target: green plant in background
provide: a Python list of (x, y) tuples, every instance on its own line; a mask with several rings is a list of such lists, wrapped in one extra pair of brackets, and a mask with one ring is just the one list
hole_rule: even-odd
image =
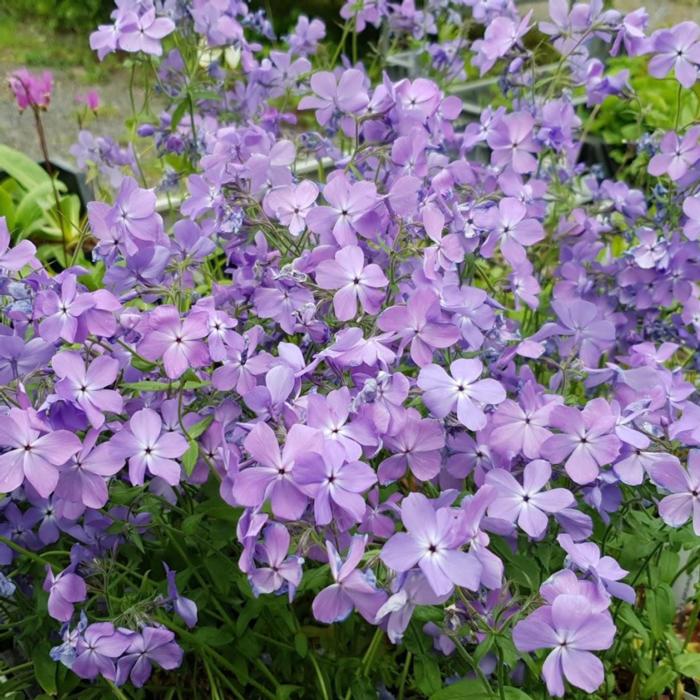
[(40, 166), (21, 152), (0, 144), (0, 169), (3, 173), (0, 177), (0, 216), (5, 216), (14, 241), (31, 240), (37, 246), (39, 258), (46, 264), (59, 264), (63, 267), (79, 261), (84, 263), (84, 254), (77, 249), (84, 223), (81, 219), (81, 205), (77, 195), (67, 193), (65, 185), (51, 176)]
[(671, 130), (682, 131), (697, 120), (700, 107), (700, 87), (697, 83), (690, 89), (680, 91), (678, 82), (670, 78), (660, 81), (647, 73), (648, 57), (617, 57), (610, 60), (611, 74), (625, 70), (629, 71), (629, 83), (632, 89), (633, 99), (619, 96), (609, 96), (598, 108), (594, 109), (588, 122), (588, 136), (600, 138), (608, 147), (611, 159), (623, 170), (637, 180), (645, 176), (647, 157), (641, 153), (640, 144), (647, 134)]

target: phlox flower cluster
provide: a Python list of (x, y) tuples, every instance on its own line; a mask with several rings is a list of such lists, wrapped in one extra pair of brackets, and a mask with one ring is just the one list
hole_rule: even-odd
[[(651, 76), (676, 80), (683, 91), (698, 80), (700, 28), (692, 22), (649, 34), (646, 14), (554, 0), (541, 30), (561, 58), (554, 78), (541, 83), (524, 38), (536, 25), (510, 2), (401, 2), (347, 1), (340, 14), (356, 34), (371, 26), (398, 37), (417, 36), (432, 61), (426, 76), (393, 79), (358, 61), (320, 66), (315, 59), (326, 29), (320, 20), (301, 17), (290, 35), (276, 40), (264, 15), (235, 0), (123, 0), (89, 40), (101, 60), (112, 52), (131, 52), (154, 68), (168, 109), (138, 132), (158, 155), (187, 166), (159, 182), (146, 181), (133, 152), (83, 130), (74, 152), (83, 165), (91, 164), (114, 196), (87, 205), (93, 261), (103, 271), (96, 286), (84, 265), (49, 272), (28, 240), (12, 245), (8, 223), (0, 218), (0, 451), (0, 565), (0, 595), (13, 596), (12, 565), (23, 549), (38, 554), (61, 538), (71, 554), (61, 569), (52, 557), (42, 584), (59, 639), (51, 654), (80, 677), (143, 686), (155, 666), (168, 670), (180, 666), (184, 654), (168, 622), (196, 626), (198, 606), (180, 593), (165, 561), (167, 593), (147, 602), (137, 616), (112, 621), (99, 601), (95, 561), (117, 558), (133, 534), (146, 540), (158, 531), (147, 510), (124, 506), (123, 493), (155, 495), (173, 507), (213, 483), (222, 505), (239, 515), (226, 556), (237, 562), (255, 596), (308, 596), (314, 620), (331, 625), (357, 614), (399, 645), (421, 605), (444, 610), (452, 622), (420, 627), (437, 654), (448, 655), (471, 640), (462, 629), (501, 626), (521, 656), (544, 649), (542, 674), (549, 696), (564, 696), (568, 684), (591, 694), (605, 681), (600, 653), (612, 647), (618, 606), (635, 603), (635, 583), (598, 536), (628, 501), (641, 502), (667, 528), (684, 527), (700, 537), (700, 407), (693, 383), (700, 337), (700, 132), (696, 126), (654, 135), (646, 160), (648, 190), (605, 177), (579, 161), (583, 120), (561, 78), (595, 104), (632, 91), (625, 72), (611, 74), (589, 50), (601, 42), (611, 54), (648, 55)], [(470, 123), (449, 87), (468, 70), (499, 75), (509, 106), (489, 107)], [(543, 585), (529, 591), (508, 575), (513, 553), (534, 552), (551, 544)], [(20, 108), (49, 106), (50, 81), (18, 73), (10, 80)], [(480, 39), (439, 42), (437, 26), (467, 15), (484, 30)], [(315, 593), (298, 593), (306, 574), (327, 567)], [(164, 214), (158, 196), (180, 188), (182, 201)], [(199, 98), (188, 86), (197, 70), (211, 89)], [(170, 39), (194, 40), (194, 64)]]

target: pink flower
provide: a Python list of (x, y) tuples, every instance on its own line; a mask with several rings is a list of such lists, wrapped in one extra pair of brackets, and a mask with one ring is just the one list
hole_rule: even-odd
[(47, 110), (50, 102), (53, 85), (53, 77), (51, 71), (45, 71), (41, 74), (30, 73), (25, 67), (14, 72), (10, 75), (8, 80), (10, 88), (14, 94), (17, 105), (22, 112), (28, 107)]

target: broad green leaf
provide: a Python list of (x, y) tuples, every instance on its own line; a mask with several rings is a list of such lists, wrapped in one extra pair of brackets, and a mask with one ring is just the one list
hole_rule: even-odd
[(21, 152), (10, 147), (0, 144), (0, 169), (16, 180), (27, 190), (31, 190), (49, 179), (48, 173), (39, 165), (33, 160)]
[(641, 691), (641, 697), (647, 699), (658, 694), (672, 684), (676, 675), (672, 668), (665, 666), (658, 666), (655, 670), (646, 680), (643, 685)]
[(32, 658), (35, 678), (46, 694), (55, 695), (57, 691), (56, 677), (57, 665), (50, 657), (50, 645), (47, 643), (41, 643), (33, 649)]
[(189, 446), (182, 458), (182, 466), (188, 476), (192, 474), (199, 455), (199, 447), (197, 441), (192, 439), (189, 442)]
[(484, 700), (486, 696), (484, 687), (479, 681), (471, 679), (463, 679), (441, 689), (431, 695), (429, 700)]
[(686, 652), (675, 657), (674, 662), (676, 667), (680, 673), (690, 678), (696, 679), (700, 679), (700, 653), (696, 653)]

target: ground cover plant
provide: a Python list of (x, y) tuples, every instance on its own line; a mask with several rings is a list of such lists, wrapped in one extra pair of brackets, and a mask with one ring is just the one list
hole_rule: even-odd
[[(85, 210), (54, 173), (4, 148), (0, 189), (0, 691), (5, 698), (397, 698), (536, 700), (543, 698), (693, 698), (700, 673), (700, 407), (697, 390), (700, 325), (700, 123), (696, 85), (700, 63), (700, 27), (691, 22), (651, 32), (644, 9), (625, 14), (601, 6), (551, 0), (547, 22), (519, 15), (512, 2), (348, 0), (340, 10), (341, 40), (328, 43), (323, 21), (301, 15), (290, 33), (277, 37), (266, 14), (237, 0), (122, 0), (88, 39), (98, 57), (131, 74), (131, 105), (123, 144), (99, 135), (99, 94), (80, 94), (80, 134), (73, 152), (96, 194)], [(51, 73), (20, 70), (9, 76), (10, 93), (50, 162), (51, 135), (42, 127), (53, 89)], [(460, 96), (476, 79), (495, 76), (498, 99), (475, 116)], [(586, 154), (592, 128), (616, 150), (613, 174)]]

